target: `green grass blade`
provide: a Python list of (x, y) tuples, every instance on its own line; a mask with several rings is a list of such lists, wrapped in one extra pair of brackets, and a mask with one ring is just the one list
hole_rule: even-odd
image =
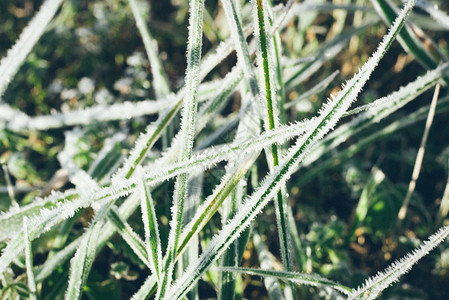
[(222, 0), (223, 8), (225, 12), (229, 27), (230, 27), (231, 36), (235, 46), (240, 66), (242, 66), (246, 81), (250, 91), (253, 97), (257, 97), (259, 93), (259, 87), (257, 81), (256, 76), (253, 65), (251, 61), (250, 53), (243, 30), (241, 23), (240, 18), (236, 10), (234, 2), (231, 0)]
[(170, 89), (166, 74), (163, 68), (162, 63), (159, 57), (157, 43), (153, 38), (147, 26), (146, 26), (144, 18), (141, 13), (141, 8), (139, 8), (140, 0), (129, 0), (129, 3), (136, 22), (137, 27), (141, 35), (150, 63), (153, 76), (153, 85), (155, 90), (156, 96), (159, 99), (166, 97), (170, 93)]
[(249, 154), (237, 163), (234, 169), (225, 176), (220, 184), (216, 187), (211, 195), (200, 205), (192, 219), (185, 227), (181, 235), (178, 251), (178, 255), (182, 253), (192, 238), (193, 237), (198, 234), (205, 225), (212, 217), (229, 194), (243, 177), (254, 162), (258, 155), (258, 153)]
[(140, 184), (139, 188), (140, 192), (142, 217), (143, 222), (145, 231), (145, 247), (148, 254), (151, 269), (154, 274), (156, 274), (159, 282), (160, 279), (161, 270), (162, 264), (162, 256), (161, 243), (159, 234), (159, 230), (157, 220), (154, 203), (149, 189), (142, 175), (143, 175), (142, 170), (139, 175), (140, 179)]
[(33, 270), (33, 254), (31, 245), (31, 241), (30, 241), (27, 228), (28, 228), (28, 219), (24, 216), (23, 223), (24, 233), (25, 237), (24, 241), (25, 247), (25, 255), (27, 274), (27, 280), (29, 292), (30, 292), (29, 297), (30, 300), (37, 300), (37, 292), (35, 280), (35, 276)]
[(159, 138), (163, 132), (163, 131), (173, 119), (180, 107), (182, 103), (182, 98), (168, 112), (160, 116), (156, 122), (147, 127), (146, 133), (140, 135), (134, 147), (124, 165), (120, 171), (114, 177), (119, 179), (123, 177), (129, 179), (132, 175), (136, 169), (141, 163), (151, 148)]
[[(185, 204), (185, 211), (183, 223), (183, 226), (191, 220), (198, 208), (199, 204), (201, 201), (203, 185), (204, 178), (204, 174), (201, 173), (197, 175), (190, 175), (189, 182), (189, 194), (187, 200)], [(178, 267), (179, 273), (182, 273), (188, 265), (198, 257), (199, 253), (199, 244), (200, 240), (198, 236), (194, 236), (191, 242), (188, 246), (186, 251), (182, 254), (182, 258), (178, 260)], [(195, 300), (199, 299), (199, 289), (197, 284), (194, 288), (192, 288), (186, 296), (188, 300)]]
[(2, 59), (0, 63), (0, 101), (9, 84), (32, 49), (44, 32), (47, 26), (53, 18), (57, 11), (63, 0), (46, 0), (41, 6), (39, 10), (23, 31), (19, 38), (11, 49), (8, 51), (7, 56)]
[[(152, 270), (152, 265), (150, 262), (148, 252), (145, 244), (141, 239), (134, 231), (129, 224), (124, 221), (120, 216), (115, 207), (112, 207), (109, 211), (107, 216), (109, 221), (113, 224), (118, 232), (140, 260), (148, 267)], [(154, 274), (158, 274), (155, 271)]]
[(96, 241), (100, 233), (101, 228), (101, 224), (94, 222), (87, 230), (87, 234), (83, 236), (83, 238), (71, 262), (71, 268), (69, 278), (68, 287), (65, 295), (65, 299), (81, 299), (82, 292), (91, 268), (93, 261), (95, 258), (96, 245)]
[(442, 25), (447, 29), (449, 29), (449, 17), (446, 13), (439, 9), (437, 5), (432, 5), (426, 0), (417, 0), (416, 5), (418, 7), (426, 11), (431, 17)]
[[(420, 62), (428, 69), (433, 69), (437, 67), (438, 62), (442, 59), (437, 52), (427, 47), (431, 45), (426, 46), (420, 40), (413, 29), (412, 29), (409, 24), (403, 27), (405, 28), (401, 31), (398, 39), (405, 50), (410, 53)], [(397, 14), (394, 6), (386, 0), (371, 0), (376, 10), (387, 23), (391, 23), (395, 19)]]
[[(273, 268), (273, 263), (268, 250), (266, 246), (262, 240), (260, 235), (254, 232), (253, 239), (253, 243), (257, 253), (260, 266), (263, 269), (268, 269)], [(269, 295), (270, 299), (274, 300), (276, 299), (283, 300), (284, 298), (279, 282), (276, 278), (266, 276), (264, 279), (264, 283)], [(222, 272), (224, 272), (222, 268)]]
[[(260, 81), (263, 92), (262, 97), (264, 99), (267, 109), (267, 118), (265, 126), (267, 130), (272, 130), (279, 126), (279, 120), (277, 119), (279, 114), (276, 104), (274, 77), (274, 71), (275, 67), (272, 55), (273, 50), (272, 47), (272, 41), (268, 33), (268, 16), (266, 10), (266, 3), (262, 0), (257, 0), (254, 7), (255, 13), (255, 22), (257, 23), (256, 36), (259, 41), (259, 47), (258, 60)], [(276, 165), (277, 157), (277, 150), (273, 152), (273, 160)]]
[[(254, 2), (256, 15), (255, 22), (258, 26), (256, 37), (259, 41), (260, 52), (258, 57), (259, 61), (259, 72), (261, 79), (261, 86), (266, 100), (267, 114), (268, 119), (265, 124), (265, 129), (271, 131), (279, 126), (279, 113), (276, 101), (276, 89), (274, 81), (274, 75), (276, 67), (273, 60), (273, 50), (272, 41), (268, 34), (269, 30), (268, 25), (268, 4), (263, 0), (258, 0)], [(275, 202), (277, 226), (281, 250), (282, 261), (285, 270), (290, 271), (294, 269), (293, 259), (289, 250), (291, 247), (289, 224), (286, 219), (286, 208), (287, 204), (282, 192), (278, 191)], [(272, 160), (268, 164), (275, 167), (279, 165), (278, 149), (276, 144), (272, 144), (271, 149)], [(294, 286), (290, 285), (294, 295)]]
[(244, 273), (251, 275), (261, 276), (263, 277), (268, 276), (292, 282), (299, 285), (322, 286), (327, 286), (333, 288), (338, 291), (346, 295), (350, 295), (352, 289), (348, 287), (339, 284), (331, 281), (327, 279), (316, 275), (296, 273), (292, 272), (282, 272), (271, 270), (256, 269), (246, 268), (219, 268), (223, 271)]
[(356, 290), (351, 293), (348, 299), (364, 299), (368, 300), (377, 298), (381, 292), (393, 283), (397, 281), (400, 276), (408, 272), (412, 267), (418, 261), (446, 239), (449, 234), (449, 225), (441, 228), (419, 247), (409, 253), (399, 260), (392, 264), (382, 272), (366, 280), (364, 284)]
[(318, 121), (318, 125), (309, 129), (306, 135), (298, 139), (297, 143), (289, 149), (289, 153), (283, 160), (279, 167), (273, 169), (266, 177), (258, 189), (248, 198), (242, 208), (230, 222), (215, 236), (201, 257), (175, 282), (166, 295), (167, 299), (176, 299), (182, 297), (200, 277), (251, 222), (282, 187), (304, 158), (312, 146), (334, 126), (355, 99), (382, 57), (385, 53), (404, 24), (406, 19), (414, 4), (414, 0), (410, 0), (403, 9), (376, 51), (353, 78), (347, 84), (339, 94), (322, 109)]
[[(187, 53), (186, 88), (186, 93), (183, 106), (181, 130), (182, 146), (179, 158), (181, 162), (191, 158), (195, 133), (195, 125), (197, 110), (197, 91), (199, 83), (200, 60), (201, 56), (202, 40), (202, 33), (204, 6), (204, 0), (193, 0), (190, 2), (189, 35)], [(176, 251), (178, 247), (178, 242), (181, 231), (184, 205), (182, 204), (187, 196), (187, 174), (179, 174), (176, 180), (172, 211), (173, 215), (170, 224), (170, 229), (168, 246), (166, 255), (167, 259), (163, 269), (161, 284), (159, 285), (157, 298), (164, 296), (167, 286), (170, 285), (175, 262)]]
[[(220, 185), (216, 187), (211, 195), (199, 206), (191, 220), (184, 228), (180, 237), (180, 241), (175, 259), (179, 258), (197, 236), (202, 229), (208, 222), (240, 181), (254, 162), (258, 155), (259, 154), (251, 154), (242, 159), (241, 164), (236, 164), (235, 168), (230, 171), (223, 179)], [(141, 287), (137, 293), (141, 296), (150, 294), (155, 287), (152, 285), (148, 284)], [(151, 282), (156, 282), (156, 277), (152, 276)], [(150, 280), (149, 277), (146, 282)]]

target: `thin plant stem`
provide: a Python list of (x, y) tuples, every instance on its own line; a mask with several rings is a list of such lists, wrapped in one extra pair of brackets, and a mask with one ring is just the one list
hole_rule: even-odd
[(437, 83), (433, 96), (426, 121), (425, 127), (418, 152), (416, 157), (413, 171), (411, 180), (409, 184), (407, 193), (403, 203), (398, 213), (398, 221), (402, 221), (406, 215), (408, 206), (412, 195), (415, 189), (418, 178), (420, 173), (426, 146), (427, 141), (430, 129), (434, 118), (438, 97), (439, 97), (440, 85), (441, 84)]
[[(274, 74), (274, 65), (270, 51), (272, 50), (272, 42), (269, 37), (267, 27), (268, 29), (268, 15), (266, 7), (266, 3), (262, 0), (257, 0), (256, 2), (258, 30), (260, 45), (262, 65), (263, 83), (267, 107), (268, 119), (268, 130), (274, 130), (279, 124), (279, 120), (275, 119), (274, 106), (276, 105), (275, 86), (273, 80)], [(289, 224), (286, 218), (286, 208), (287, 204), (282, 191), (278, 191), (275, 201), (276, 214), (281, 250), (282, 260), (286, 271), (293, 271), (293, 260), (289, 249), (291, 248)], [(277, 167), (279, 163), (278, 148), (276, 144), (272, 144), (271, 148), (272, 162), (271, 161), (272, 166)], [(295, 300), (295, 288), (293, 284), (289, 284)]]

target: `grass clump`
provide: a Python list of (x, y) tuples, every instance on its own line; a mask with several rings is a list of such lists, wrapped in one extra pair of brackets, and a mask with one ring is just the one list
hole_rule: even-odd
[[(383, 0), (294, 2), (224, 0), (220, 2), (199, 0), (149, 3), (140, 0), (56, 1), (28, 1), (24, 8), (17, 2), (3, 3), (0, 37), (11, 50), (0, 52), (0, 142), (3, 173), (0, 201), (0, 299), (148, 299), (212, 298), (225, 299), (307, 299), (336, 298), (363, 299), (409, 297), (444, 299), (447, 275), (446, 249), (448, 200), (448, 160), (444, 114), (448, 111), (447, 13), (424, 0), (395, 3)], [(418, 264), (422, 257), (431, 268)], [(404, 280), (400, 276), (412, 270)]]

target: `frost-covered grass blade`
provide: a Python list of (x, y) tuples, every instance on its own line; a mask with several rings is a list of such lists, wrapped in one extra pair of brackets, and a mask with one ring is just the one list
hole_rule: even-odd
[(283, 272), (271, 270), (258, 269), (234, 267), (229, 267), (225, 268), (218, 268), (222, 271), (243, 273), (250, 275), (255, 275), (265, 277), (265, 276), (272, 277), (292, 282), (299, 285), (322, 286), (327, 286), (331, 287), (344, 294), (349, 296), (352, 289), (348, 287), (339, 284), (331, 281), (319, 276), (310, 274), (305, 274), (290, 272)]
[(152, 271), (160, 279), (161, 270), (162, 264), (162, 255), (161, 244), (158, 225), (157, 220), (153, 199), (150, 191), (143, 177), (141, 171), (137, 173), (141, 177), (140, 182), (139, 190), (141, 199), (141, 204), (142, 218), (144, 226), (145, 232), (145, 246), (148, 257)]
[(441, 228), (418, 248), (392, 264), (382, 272), (380, 272), (375, 276), (367, 279), (363, 286), (359, 287), (350, 294), (348, 299), (375, 299), (385, 289), (398, 280), (400, 276), (408, 272), (416, 262), (417, 262), (424, 256), (446, 239), (449, 234), (449, 227), (446, 226)]
[[(197, 110), (197, 91), (199, 83), (199, 77), (202, 42), (202, 33), (204, 5), (204, 1), (200, 0), (190, 0), (189, 37), (187, 51), (186, 92), (185, 99), (183, 105), (181, 131), (182, 144), (179, 159), (182, 162), (191, 158), (195, 133), (195, 126)], [(170, 229), (168, 247), (166, 254), (166, 262), (162, 269), (162, 279), (158, 289), (158, 294), (157, 298), (164, 296), (166, 289), (170, 284), (174, 267), (176, 253), (178, 246), (178, 242), (181, 231), (184, 207), (183, 203), (187, 195), (187, 174), (183, 173), (178, 176), (175, 185), (175, 189), (172, 210), (172, 219), (170, 225)]]
[(38, 12), (23, 31), (13, 47), (8, 51), (7, 56), (2, 59), (0, 63), (0, 99), (1, 99), (10, 82), (16, 74), (20, 67), (24, 62), (29, 53), (31, 52), (34, 46), (45, 31), (47, 26), (53, 18), (57, 11), (63, 0), (46, 0), (41, 6)]

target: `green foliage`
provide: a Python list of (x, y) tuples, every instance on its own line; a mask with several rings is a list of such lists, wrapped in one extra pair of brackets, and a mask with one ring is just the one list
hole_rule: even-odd
[[(208, 298), (231, 299), (361, 299), (406, 297), (444, 299), (448, 280), (447, 217), (449, 211), (448, 148), (445, 114), (449, 111), (447, 50), (449, 7), (442, 1), (413, 0), (302, 1), (179, 0), (175, 1), (109, 0), (17, 0), (0, 2), (0, 164), (0, 299), (191, 299)], [(411, 190), (410, 185), (420, 142), (429, 133), (419, 179)], [(428, 115), (431, 93), (437, 85), (434, 124), (423, 133), (423, 121)], [(397, 216), (404, 204), (408, 208), (403, 219)]]

